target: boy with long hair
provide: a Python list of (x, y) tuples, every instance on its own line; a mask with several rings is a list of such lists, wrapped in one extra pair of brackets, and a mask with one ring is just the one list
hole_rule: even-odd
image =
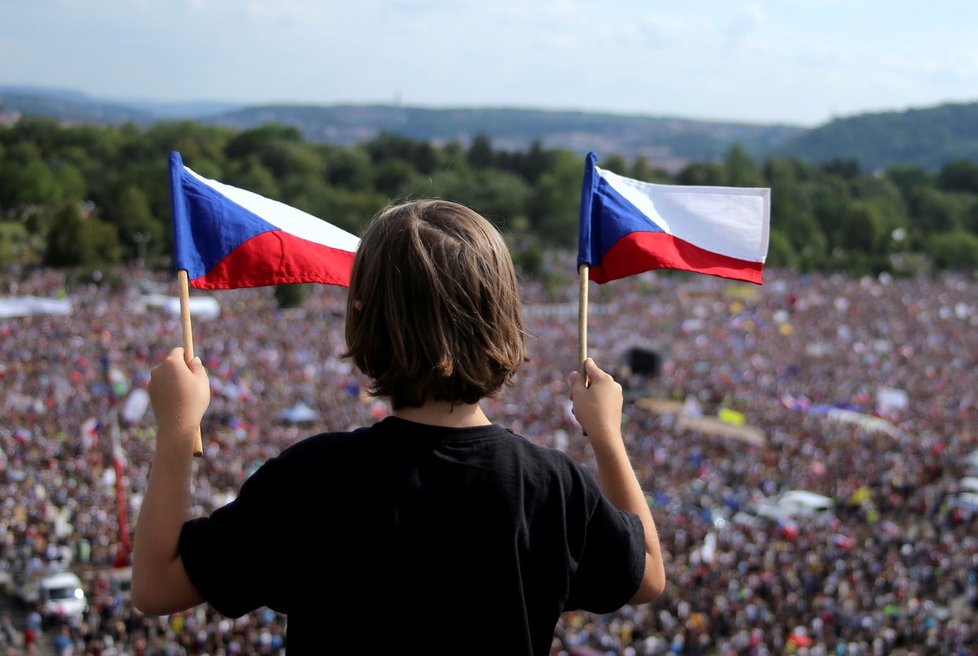
[(205, 601), (232, 618), (263, 606), (288, 614), (287, 650), (291, 653), (345, 653), (415, 648), (424, 653), (548, 654), (560, 613), (574, 608), (603, 613), (656, 598), (664, 587), (663, 564), (654, 522), (625, 450), (620, 430), (622, 387), (589, 359), (571, 377), (572, 408), (594, 450), (598, 477), (560, 451), (543, 447), (490, 422), (478, 402), (498, 394), (527, 357), (519, 287), (508, 251), (498, 232), (475, 211), (447, 200), (420, 200), (386, 208), (366, 228), (353, 265), (346, 319), (347, 356), (372, 380), (372, 393), (390, 399), (392, 416), (352, 432), (326, 433), (302, 440), (266, 463), (246, 481), (235, 501), (203, 518), (189, 518), (193, 438), (210, 399), (207, 375), (198, 358), (187, 365), (179, 347), (154, 369), (149, 389), (158, 426), (155, 456), (136, 530), (132, 589), (133, 603), (146, 614), (172, 613)]

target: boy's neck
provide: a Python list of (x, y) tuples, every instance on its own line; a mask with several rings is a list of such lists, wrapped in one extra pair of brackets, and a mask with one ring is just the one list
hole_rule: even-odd
[(399, 418), (418, 423), (436, 426), (456, 428), (461, 428), (488, 425), (491, 423), (481, 408), (479, 404), (452, 404), (442, 401), (429, 401), (419, 407), (406, 407), (393, 410), (392, 415)]

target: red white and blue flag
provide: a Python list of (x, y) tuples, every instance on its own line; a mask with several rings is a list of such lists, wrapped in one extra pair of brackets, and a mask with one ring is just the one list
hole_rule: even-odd
[(355, 252), (359, 244), (357, 237), (318, 218), (285, 204), (254, 193), (202, 177), (184, 165), (178, 152), (170, 154), (170, 173), (176, 268), (187, 271), (190, 286), (202, 289), (228, 289), (309, 282), (348, 286)]
[(581, 199), (578, 265), (588, 264), (590, 281), (602, 283), (654, 269), (667, 268), (684, 270), (761, 284), (764, 261), (768, 250), (770, 213), (770, 188), (659, 185), (635, 180), (598, 168), (595, 153), (589, 153), (586, 160)]

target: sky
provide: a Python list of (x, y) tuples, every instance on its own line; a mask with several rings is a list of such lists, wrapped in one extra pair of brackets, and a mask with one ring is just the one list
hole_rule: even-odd
[(813, 127), (846, 115), (936, 106), (948, 102), (978, 102), (978, 2), (972, 0), (485, 0), (0, 0), (0, 85), (30, 85), (74, 90), (110, 100), (219, 101), (247, 104), (397, 103), (422, 107), (515, 107), (588, 111)]

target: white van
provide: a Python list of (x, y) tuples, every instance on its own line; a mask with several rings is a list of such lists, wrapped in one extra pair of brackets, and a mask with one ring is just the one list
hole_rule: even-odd
[(73, 624), (80, 621), (88, 605), (87, 599), (81, 581), (78, 576), (71, 572), (59, 572), (45, 577), (40, 581), (38, 600), (41, 615), (47, 620), (66, 621)]

